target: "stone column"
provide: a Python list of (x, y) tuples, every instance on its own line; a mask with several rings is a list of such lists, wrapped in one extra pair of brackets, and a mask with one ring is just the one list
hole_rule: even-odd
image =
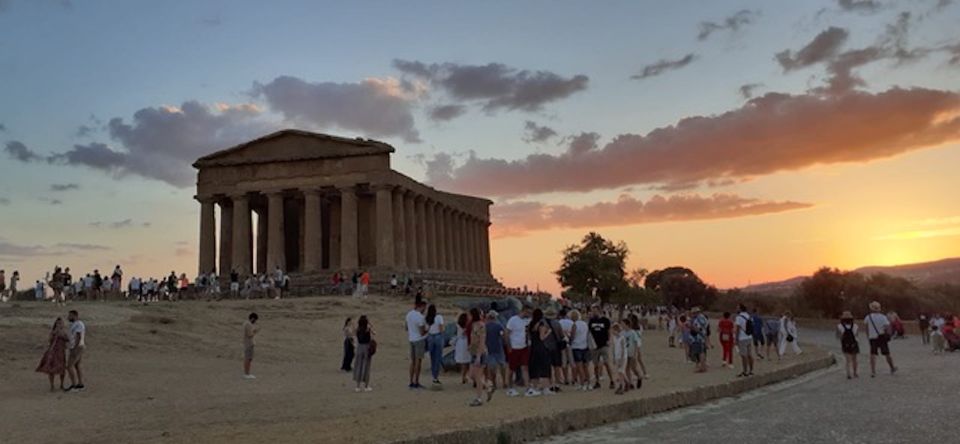
[(447, 243), (447, 255), (448, 269), (451, 271), (457, 271), (456, 251), (457, 251), (456, 239), (455, 232), (456, 234), (455, 217), (455, 210), (448, 207), (446, 212), (445, 219)]
[(355, 271), (359, 268), (358, 243), (358, 205), (355, 186), (346, 186), (338, 188), (341, 194), (341, 243), (340, 266), (349, 272)]
[(436, 219), (436, 209), (437, 203), (432, 200), (426, 201), (426, 221), (427, 257), (427, 264), (426, 268), (433, 270), (439, 269), (437, 256), (438, 254), (438, 243)]
[(268, 199), (268, 206), (267, 211), (268, 215), (267, 254), (266, 272), (271, 273), (278, 267), (285, 271), (285, 247), (284, 224), (284, 200), (281, 192), (276, 191), (267, 193)]
[(208, 273), (216, 267), (216, 221), (214, 203), (213, 197), (197, 197), (196, 199), (201, 203), (199, 243), (199, 255), (198, 268), (199, 274)]
[(414, 270), (420, 268), (418, 257), (418, 252), (419, 248), (418, 243), (415, 214), (414, 194), (411, 192), (404, 194), (404, 209), (405, 225), (406, 251), (407, 265), (409, 269)]
[(379, 184), (374, 187), (376, 194), (376, 227), (377, 239), (376, 262), (377, 266), (384, 267), (393, 267), (395, 263), (394, 238), (393, 195), (393, 185), (385, 184)]
[(474, 253), (474, 272), (478, 274), (482, 274), (482, 251), (481, 228), (481, 221), (478, 219), (473, 219), (472, 222), (473, 230), (472, 228)]
[(482, 260), (482, 271), (488, 275), (492, 274), (491, 257), (489, 238), (489, 230), (490, 222), (486, 221), (483, 221), (481, 227)]
[(473, 225), (473, 221), (472, 217), (468, 215), (464, 215), (463, 221), (464, 227), (465, 255), (464, 253), (465, 270), (469, 273), (474, 273), (474, 266), (475, 258)]
[(415, 198), (415, 221), (418, 244), (418, 255), (419, 268), (424, 269), (430, 269), (428, 254), (427, 226), (426, 217), (426, 197), (418, 194)]
[(341, 214), (339, 201), (329, 200), (329, 237), (330, 235), (328, 257), (329, 255), (329, 265), (332, 270), (338, 270), (340, 267), (340, 256), (341, 252), (340, 239)]
[(437, 203), (435, 210), (436, 221), (435, 222), (435, 226), (437, 234), (437, 258), (438, 260), (437, 269), (446, 271), (449, 270), (447, 259), (447, 253), (446, 216), (446, 207), (439, 203)]
[(219, 274), (222, 276), (228, 276), (232, 269), (232, 225), (233, 221), (232, 212), (233, 207), (231, 201), (218, 201), (221, 210), (220, 217), (219, 257)]
[(264, 209), (259, 208), (254, 210), (257, 215), (258, 225), (257, 223), (256, 244), (256, 269), (258, 274), (262, 274), (266, 270), (267, 246), (267, 224), (267, 215)]
[(406, 239), (406, 222), (404, 212), (405, 207), (404, 202), (404, 191), (398, 187), (392, 195), (392, 215), (394, 219), (394, 242), (395, 264), (398, 268), (406, 268), (407, 264)]
[(323, 257), (322, 244), (322, 225), (321, 194), (319, 189), (308, 189), (303, 191), (305, 199), (303, 225), (303, 261), (302, 268), (304, 272), (319, 272), (322, 268), (322, 261)]
[(467, 272), (467, 244), (466, 239), (465, 216), (462, 212), (457, 212), (455, 221), (456, 229), (455, 236), (456, 234), (457, 254), (457, 269), (462, 272)]
[(232, 228), (233, 232), (232, 249), (232, 266), (241, 276), (250, 274), (251, 270), (252, 253), (251, 232), (251, 217), (248, 196), (244, 194), (232, 196), (233, 204), (233, 224)]

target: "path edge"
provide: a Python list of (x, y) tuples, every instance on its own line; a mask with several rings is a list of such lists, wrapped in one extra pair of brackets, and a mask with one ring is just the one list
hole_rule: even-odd
[(538, 416), (500, 422), (499, 424), (444, 432), (431, 435), (393, 441), (392, 444), (488, 443), (502, 444), (525, 442), (585, 429), (636, 419), (642, 417), (709, 402), (717, 399), (735, 396), (757, 389), (798, 377), (804, 374), (830, 367), (836, 363), (834, 354), (821, 351), (825, 356), (809, 361), (794, 364), (770, 372), (744, 379), (738, 379), (714, 385), (696, 387), (652, 397), (586, 408), (568, 410), (548, 416)]

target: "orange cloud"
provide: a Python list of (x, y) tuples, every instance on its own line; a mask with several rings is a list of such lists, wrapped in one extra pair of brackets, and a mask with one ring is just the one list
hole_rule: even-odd
[(518, 201), (493, 206), (492, 236), (497, 237), (507, 237), (523, 235), (529, 232), (557, 228), (573, 228), (618, 226), (673, 221), (683, 221), (732, 218), (810, 208), (812, 204), (786, 201), (781, 202), (747, 198), (731, 194), (718, 193), (710, 196), (702, 196), (695, 194), (684, 194), (668, 196), (655, 195), (645, 203), (629, 195), (621, 195), (616, 202), (602, 202), (583, 207), (575, 208), (565, 205), (552, 205), (530, 201)]
[(769, 93), (751, 100), (741, 107), (718, 115), (684, 118), (674, 125), (656, 129), (645, 135), (622, 134), (604, 146), (585, 150), (568, 149), (560, 155), (534, 154), (518, 160), (470, 157), (461, 165), (426, 173), (434, 184), (449, 190), (492, 196), (518, 196), (552, 192), (586, 191), (644, 184), (659, 186), (684, 186), (712, 181), (747, 179), (780, 171), (797, 170), (821, 164), (865, 162), (960, 140), (960, 93), (919, 88), (906, 89), (895, 88), (879, 93), (852, 91), (838, 95)]

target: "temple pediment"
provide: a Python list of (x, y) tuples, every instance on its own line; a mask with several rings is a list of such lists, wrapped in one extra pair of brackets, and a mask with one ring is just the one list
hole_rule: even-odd
[(387, 143), (361, 138), (351, 139), (324, 134), (292, 129), (286, 129), (259, 138), (200, 158), (192, 165), (196, 168), (211, 166), (219, 166), (268, 163), (318, 159), (330, 159), (361, 156), (388, 155), (396, 150)]

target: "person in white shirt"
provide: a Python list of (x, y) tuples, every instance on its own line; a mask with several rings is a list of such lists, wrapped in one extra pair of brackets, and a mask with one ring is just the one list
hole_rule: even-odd
[(411, 359), (409, 377), (410, 375), (410, 382), (407, 388), (414, 389), (418, 389), (423, 388), (419, 381), (423, 358), (426, 350), (426, 335), (428, 331), (428, 327), (423, 313), (426, 308), (426, 303), (420, 300), (415, 303), (415, 307), (406, 314), (406, 328), (410, 345), (410, 352)]
[(562, 375), (564, 384), (570, 384), (572, 380), (572, 372), (573, 364), (572, 349), (569, 345), (571, 338), (572, 328), (574, 324), (574, 321), (570, 319), (565, 308), (559, 312), (560, 317), (558, 321), (563, 335), (563, 340), (567, 342), (568, 346), (561, 351)]
[[(746, 305), (740, 304), (738, 313), (735, 320), (735, 327), (738, 347), (742, 365), (742, 371), (737, 377), (753, 376), (754, 359), (751, 350), (753, 343), (753, 339), (752, 335), (753, 329), (760, 328), (760, 326), (752, 325), (751, 315), (747, 310)], [(751, 329), (747, 332), (748, 323)]]
[(588, 364), (591, 360), (589, 353), (589, 327), (586, 321), (581, 318), (581, 313), (577, 310), (573, 310), (568, 314), (573, 323), (570, 336), (571, 340), (570, 348), (573, 358), (574, 372), (574, 376), (577, 382), (579, 390), (587, 391), (591, 389), (589, 370)]
[(869, 304), (871, 313), (866, 316), (864, 320), (864, 325), (867, 330), (870, 347), (870, 357), (871, 377), (875, 377), (876, 373), (876, 357), (878, 353), (884, 355), (889, 366), (892, 375), (897, 369), (894, 364), (889, 348), (890, 333), (891, 327), (889, 319), (881, 311), (881, 306), (879, 302), (874, 301)]
[(437, 308), (434, 304), (430, 304), (425, 318), (425, 322), (428, 326), (427, 344), (431, 361), (431, 373), (433, 380), (433, 384), (438, 385), (442, 383), (439, 380), (439, 375), (443, 369), (442, 356), (444, 345), (443, 335), (444, 327), (444, 319), (442, 315), (437, 312)]
[(857, 357), (860, 351), (857, 337), (859, 332), (858, 327), (854, 321), (853, 315), (848, 311), (844, 311), (840, 318), (840, 322), (837, 327), (836, 337), (841, 341), (841, 348), (845, 357), (846, 365), (846, 373), (847, 379), (858, 378), (858, 368)]
[[(527, 327), (530, 321), (530, 310), (528, 306), (523, 306), (520, 313), (511, 317), (508, 321), (506, 327), (506, 332), (508, 339), (508, 348), (507, 352), (508, 362), (511, 372), (511, 376), (508, 381), (508, 386), (507, 395), (512, 397), (518, 395), (517, 391), (514, 387), (515, 376), (512, 374), (519, 371), (524, 382), (525, 386), (529, 387), (529, 374), (528, 367), (530, 355), (530, 351), (528, 346)], [(528, 393), (534, 391), (530, 387)]]
[(70, 322), (68, 347), (67, 369), (71, 385), (64, 391), (73, 392), (83, 391), (85, 388), (83, 382), (83, 374), (80, 366), (85, 348), (85, 324), (79, 320), (79, 316), (77, 310), (70, 310), (68, 313), (68, 321)]
[[(779, 337), (780, 339), (778, 347), (778, 359), (784, 355), (788, 343), (792, 348), (795, 354), (801, 354), (802, 352), (798, 344), (798, 330), (795, 319), (790, 311), (786, 311), (781, 319)], [(761, 326), (754, 326), (754, 328), (758, 328)]]

